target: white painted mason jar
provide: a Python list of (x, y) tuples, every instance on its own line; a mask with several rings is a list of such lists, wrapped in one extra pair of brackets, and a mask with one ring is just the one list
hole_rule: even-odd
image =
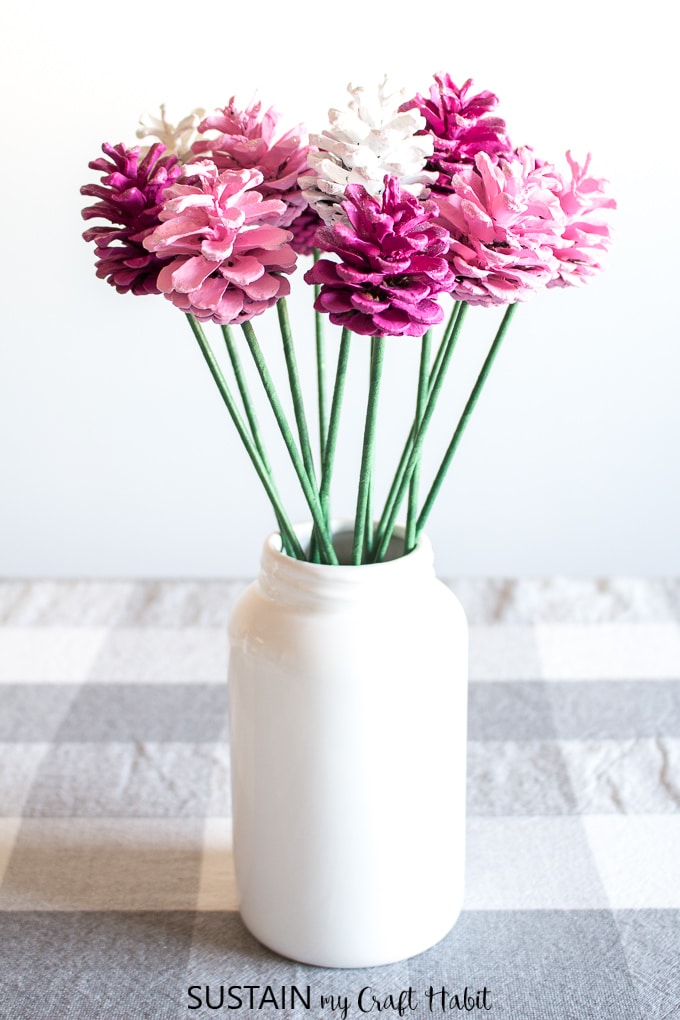
[(449, 933), (461, 910), (464, 884), (467, 673), (467, 623), (460, 602), (435, 575), (431, 544), (423, 536), (412, 553), (375, 565), (329, 566), (297, 561), (281, 552), (278, 533), (265, 542), (259, 577), (240, 597), (230, 619), (229, 690), (235, 869), (243, 923), (258, 940), (281, 955), (312, 965), (349, 968), (388, 964), (425, 951)]

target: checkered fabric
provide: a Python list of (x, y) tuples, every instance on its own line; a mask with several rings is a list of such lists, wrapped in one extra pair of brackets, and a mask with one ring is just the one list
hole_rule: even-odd
[[(678, 581), (619, 579), (600, 581), (452, 580), (471, 623), (467, 874), (465, 910), (452, 932), (431, 951), (396, 965), (361, 971), (324, 970), (288, 962), (264, 949), (244, 930), (238, 915), (231, 856), (226, 687), (226, 619), (243, 582), (0, 582), (0, 1017), (15, 1020), (161, 1020), (205, 1016), (315, 1017), (373, 1015), (398, 1016), (399, 996), (406, 1016), (467, 1015), (532, 1020), (583, 1018), (667, 1020), (680, 1017), (680, 589)], [(310, 1008), (289, 999), (292, 985), (309, 993)], [(437, 819), (421, 821), (437, 840)]]

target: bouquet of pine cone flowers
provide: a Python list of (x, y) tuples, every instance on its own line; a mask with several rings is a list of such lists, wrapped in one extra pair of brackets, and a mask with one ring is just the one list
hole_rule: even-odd
[[(405, 554), (413, 549), (429, 515), (516, 308), (543, 288), (584, 285), (601, 270), (611, 239), (610, 213), (615, 207), (604, 180), (590, 174), (590, 155), (580, 164), (567, 152), (565, 170), (512, 143), (492, 92), (474, 92), (470, 79), (459, 88), (447, 73), (437, 73), (427, 93), (408, 97), (385, 79), (374, 89), (350, 86), (347, 108), (330, 110), (328, 127), (310, 136), (302, 125), (286, 128), (279, 113), (255, 100), (241, 108), (233, 102), (210, 113), (197, 109), (174, 126), (162, 116), (141, 118), (135, 146), (103, 144), (103, 155), (89, 164), (101, 177), (80, 190), (95, 202), (83, 210), (84, 219), (101, 221), (83, 234), (95, 247), (97, 275), (122, 293), (162, 295), (184, 313), (272, 507), (286, 554), (319, 563), (337, 564), (331, 509), (331, 483), (340, 430), (348, 362), (358, 337), (370, 336), (370, 372), (361, 455), (357, 472), (351, 564), (383, 561), (403, 512)], [(440, 465), (425, 492), (420, 478), (423, 444), (470, 306), (504, 309), (498, 327)], [(379, 513), (374, 481), (375, 441), (383, 363), (396, 336), (421, 346), (415, 404), (401, 423), (404, 447)], [(309, 509), (314, 530), (304, 549), (281, 499), (243, 370), (243, 357), (252, 358)], [(254, 319), (275, 306), (294, 413), (289, 421), (255, 331)], [(293, 337), (286, 302), (296, 276), (311, 296), (315, 329), (299, 343)], [(315, 440), (300, 383), (298, 357), (311, 351), (316, 360)], [(325, 320), (338, 327), (337, 364), (331, 377), (327, 368)], [(207, 336), (209, 323), (217, 325), (219, 346)]]

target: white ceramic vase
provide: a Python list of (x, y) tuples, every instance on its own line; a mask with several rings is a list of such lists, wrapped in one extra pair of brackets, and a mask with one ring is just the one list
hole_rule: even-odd
[(446, 935), (461, 912), (464, 876), (467, 673), (467, 623), (460, 602), (435, 575), (431, 545), (423, 536), (412, 553), (373, 566), (326, 566), (297, 561), (281, 552), (278, 533), (265, 542), (259, 577), (242, 595), (231, 615), (229, 683), (235, 869), (243, 922), (255, 937), (274, 951), (300, 962), (327, 967), (364, 967), (395, 962), (425, 951)]

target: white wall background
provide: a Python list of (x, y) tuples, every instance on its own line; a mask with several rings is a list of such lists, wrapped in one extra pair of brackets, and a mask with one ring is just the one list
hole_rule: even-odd
[[(170, 117), (258, 93), (295, 121), (320, 129), (329, 106), (345, 105), (347, 82), (372, 84), (387, 72), (412, 92), (426, 90), (438, 69), (497, 93), (513, 139), (554, 160), (593, 151), (593, 171), (608, 177), (619, 204), (617, 238), (606, 273), (584, 290), (549, 291), (520, 308), (429, 526), (441, 575), (680, 574), (678, 455), (680, 354), (677, 305), (677, 45), (661, 0), (638, 6), (575, 0), (569, 6), (495, 0), (477, 5), (435, 0), (423, 5), (236, 3), (201, 5), (132, 3), (14, 2), (5, 3), (0, 44), (3, 113), (0, 384), (0, 573), (4, 576), (249, 576), (256, 568), (261, 541), (273, 524), (269, 509), (183, 317), (165, 299), (121, 296), (94, 276), (92, 249), (81, 240), (79, 185), (96, 177), (87, 167), (103, 140), (133, 142), (138, 115), (165, 102)], [(430, 470), (446, 444), (459, 398), (481, 359), (498, 320), (497, 312), (473, 309), (458, 354), (458, 367), (428, 444)], [(414, 347), (404, 340), (391, 348), (382, 398), (382, 471), (396, 450), (415, 373)], [(338, 471), (337, 510), (351, 514), (365, 370), (359, 342)], [(298, 278), (293, 310), (306, 349), (308, 287)], [(274, 349), (276, 315), (255, 322), (265, 344)], [(291, 480), (283, 482), (295, 517), (305, 513)], [(302, 365), (312, 397), (312, 332)]]

